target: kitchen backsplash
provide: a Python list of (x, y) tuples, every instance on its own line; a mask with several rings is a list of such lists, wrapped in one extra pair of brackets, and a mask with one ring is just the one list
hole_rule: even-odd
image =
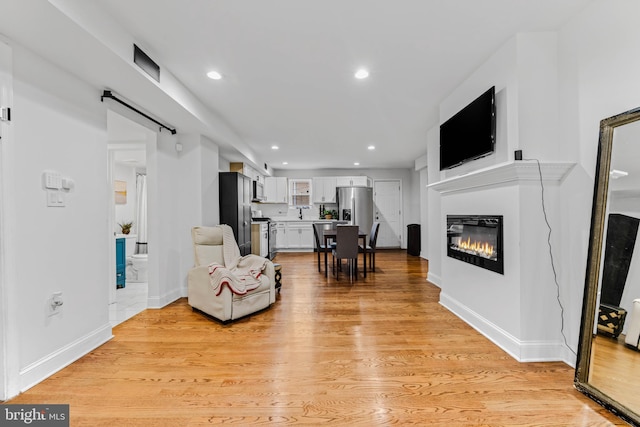
[[(263, 216), (275, 219), (281, 218), (295, 219), (299, 218), (299, 209), (290, 207), (286, 204), (255, 203), (252, 203), (252, 210), (261, 210)], [(320, 204), (315, 204), (310, 208), (302, 209), (303, 220), (315, 220), (320, 218), (319, 208)], [(324, 204), (326, 210), (337, 210), (337, 204)]]

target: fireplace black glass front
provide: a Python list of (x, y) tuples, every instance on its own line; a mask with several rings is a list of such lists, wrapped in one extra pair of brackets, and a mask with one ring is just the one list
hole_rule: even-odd
[(498, 215), (447, 215), (447, 256), (499, 273), (504, 275), (503, 242), (503, 217)]

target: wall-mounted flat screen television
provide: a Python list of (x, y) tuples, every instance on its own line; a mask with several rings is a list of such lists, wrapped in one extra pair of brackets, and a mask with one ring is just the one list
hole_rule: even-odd
[(467, 162), (493, 153), (495, 148), (495, 133), (496, 125), (495, 102), (495, 87), (492, 87), (445, 122), (440, 127), (440, 170), (449, 169)]

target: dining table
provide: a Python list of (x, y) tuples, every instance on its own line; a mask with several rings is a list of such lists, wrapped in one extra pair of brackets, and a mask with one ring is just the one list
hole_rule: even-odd
[[(329, 248), (329, 241), (333, 241), (339, 244), (337, 240), (337, 228), (333, 228), (329, 229), (323, 229), (323, 241), (325, 248)], [(358, 228), (358, 236), (362, 243), (362, 247), (366, 249), (366, 243), (367, 233)], [(324, 251), (324, 257), (325, 277), (328, 277), (328, 258), (327, 251)], [(363, 264), (364, 272), (363, 274), (365, 278), (367, 274), (366, 261), (366, 251), (363, 251)]]

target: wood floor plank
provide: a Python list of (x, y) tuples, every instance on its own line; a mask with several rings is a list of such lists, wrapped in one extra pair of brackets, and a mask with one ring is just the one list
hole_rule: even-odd
[(351, 283), (343, 276), (339, 282), (318, 272), (314, 253), (282, 253), (276, 258), (283, 271), (283, 288), (274, 307), (225, 326), (191, 310), (184, 298), (160, 310), (147, 310), (113, 329), (115, 338), (8, 403), (70, 403), (72, 426), (209, 426), (213, 424), (260, 425), (315, 425), (326, 424), (356, 426), (418, 425), (467, 426), (604, 426), (627, 425), (573, 388), (573, 369), (562, 363), (519, 363), (439, 304), (439, 289), (426, 281), (428, 262), (399, 250), (380, 250), (376, 256), (376, 272)]

